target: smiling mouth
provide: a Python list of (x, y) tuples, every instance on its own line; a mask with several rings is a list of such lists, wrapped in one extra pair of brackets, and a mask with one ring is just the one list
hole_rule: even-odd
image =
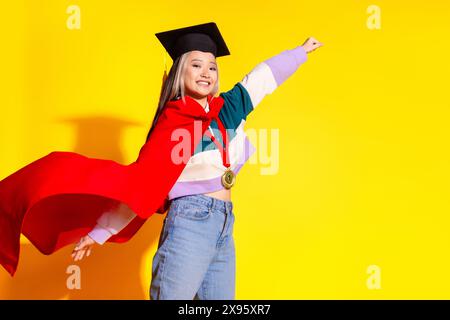
[(204, 87), (208, 87), (210, 84), (210, 82), (204, 81), (197, 81), (197, 84), (200, 86)]

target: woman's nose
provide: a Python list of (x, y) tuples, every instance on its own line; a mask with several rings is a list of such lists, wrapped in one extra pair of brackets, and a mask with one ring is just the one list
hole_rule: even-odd
[(210, 78), (209, 71), (210, 70), (204, 70), (201, 72), (201, 76), (206, 78)]

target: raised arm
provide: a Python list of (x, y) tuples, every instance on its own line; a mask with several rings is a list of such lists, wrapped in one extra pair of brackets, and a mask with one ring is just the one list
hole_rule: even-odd
[(236, 118), (236, 121), (245, 120), (249, 113), (254, 110), (266, 95), (270, 94), (293, 74), (303, 63), (307, 61), (307, 54), (313, 51), (324, 44), (311, 37), (301, 45), (289, 50), (286, 50), (258, 64), (239, 82), (230, 90), (220, 94), (224, 99), (229, 110), (223, 112), (229, 112), (225, 116)]
[(259, 104), (266, 95), (270, 94), (293, 74), (303, 63), (307, 61), (307, 54), (303, 46), (299, 46), (290, 50), (286, 50), (260, 63), (249, 73), (248, 73), (240, 83), (247, 91), (251, 99), (253, 110)]

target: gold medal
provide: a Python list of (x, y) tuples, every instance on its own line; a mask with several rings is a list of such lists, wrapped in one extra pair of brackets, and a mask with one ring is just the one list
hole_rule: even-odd
[(230, 189), (235, 183), (236, 178), (234, 172), (229, 168), (227, 168), (227, 169), (223, 175), (221, 181), (222, 181), (222, 185), (227, 189)]
[(236, 178), (234, 172), (230, 168), (230, 164), (228, 152), (227, 153), (228, 147), (228, 143), (229, 139), (225, 128), (222, 123), (218, 117), (215, 117), (216, 120), (221, 131), (222, 137), (224, 140), (225, 147), (224, 145), (223, 147), (209, 131), (204, 132), (211, 138), (211, 140), (215, 143), (222, 154), (223, 165), (227, 167), (226, 171), (224, 173), (221, 178), (221, 182), (225, 189), (230, 189), (235, 183)]

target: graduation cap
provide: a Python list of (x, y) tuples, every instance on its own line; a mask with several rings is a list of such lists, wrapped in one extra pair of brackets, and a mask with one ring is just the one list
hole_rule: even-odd
[(204, 24), (196, 25), (178, 29), (157, 33), (155, 34), (170, 56), (174, 60), (183, 54), (190, 51), (197, 50), (205, 52), (211, 52), (216, 57), (231, 55), (222, 36), (215, 22), (211, 22)]

